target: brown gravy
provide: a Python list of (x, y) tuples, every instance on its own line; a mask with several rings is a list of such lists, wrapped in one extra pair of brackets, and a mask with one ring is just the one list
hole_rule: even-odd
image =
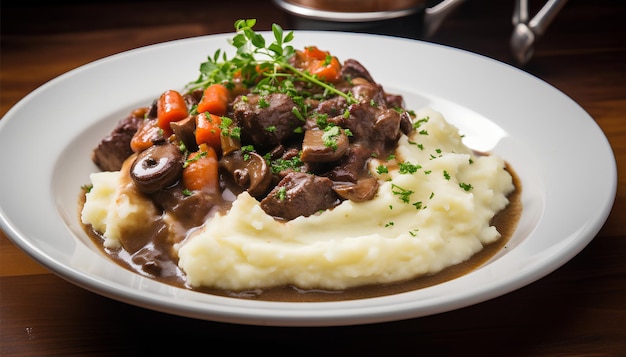
[[(442, 283), (464, 275), (479, 267), (500, 251), (506, 248), (507, 243), (517, 227), (522, 210), (521, 195), (522, 188), (519, 179), (513, 170), (507, 166), (507, 170), (513, 177), (515, 189), (508, 197), (510, 202), (505, 209), (500, 212), (492, 219), (492, 223), (502, 235), (496, 242), (488, 245), (465, 262), (449, 267), (434, 275), (423, 276), (406, 281), (390, 284), (383, 284), (366, 286), (337, 291), (321, 290), (306, 290), (291, 286), (287, 286), (240, 291), (228, 291), (219, 289), (203, 288), (193, 288), (193, 290), (215, 295), (245, 299), (271, 301), (296, 302), (323, 302), (349, 300), (378, 297), (411, 291)], [(129, 270), (143, 275), (147, 275), (156, 280), (164, 283), (186, 289), (192, 289), (186, 284), (184, 272), (177, 266), (177, 262), (157, 244), (153, 244), (154, 251), (145, 256), (157, 256), (161, 258), (161, 265), (162, 269), (159, 275), (149, 275), (143, 270), (137, 268), (130, 255), (122, 249), (118, 250), (111, 250), (103, 247), (104, 238), (89, 226), (84, 226), (85, 231), (100, 250), (118, 264)], [(84, 203), (84, 193), (81, 197), (80, 208)]]

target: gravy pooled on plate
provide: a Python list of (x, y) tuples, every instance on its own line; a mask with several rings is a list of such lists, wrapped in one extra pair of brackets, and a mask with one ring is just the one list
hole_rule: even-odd
[[(501, 246), (511, 234), (520, 210), (519, 186), (503, 160), (495, 155), (478, 155), (463, 144), (461, 134), (439, 113), (427, 107), (417, 112), (405, 108), (402, 96), (388, 93), (356, 59), (340, 60), (314, 46), (296, 50), (285, 44), (293, 37), (274, 26), (275, 41), (267, 48), (252, 29), (253, 21), (237, 21), (233, 43), (241, 51), (230, 61), (218, 53), (201, 66), (201, 76), (183, 91), (167, 90), (150, 105), (133, 111), (94, 149), (93, 160), (103, 171), (91, 175), (91, 188), (86, 194), (80, 217), (86, 229), (111, 257), (133, 271), (173, 285), (223, 295), (285, 301), (350, 299), (409, 290), (457, 276), (451, 266), (468, 270), (494, 253), (490, 247)], [(271, 48), (270, 60), (249, 60)], [(494, 225), (494, 217), (504, 217), (506, 223)]]

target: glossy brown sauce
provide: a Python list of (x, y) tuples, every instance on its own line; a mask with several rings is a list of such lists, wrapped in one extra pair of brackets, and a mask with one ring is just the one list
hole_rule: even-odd
[[(150, 265), (132, 258), (130, 254), (122, 249), (112, 250), (103, 247), (103, 237), (89, 226), (84, 226), (85, 231), (100, 250), (118, 264), (131, 271), (147, 276), (164, 283), (186, 289), (222, 296), (246, 299), (272, 301), (303, 302), (322, 302), (361, 299), (389, 295), (411, 291), (442, 283), (464, 275), (478, 268), (503, 249), (507, 249), (507, 244), (516, 229), (522, 211), (521, 194), (522, 188), (518, 177), (511, 168), (506, 167), (513, 177), (515, 189), (508, 197), (509, 203), (506, 208), (495, 215), (491, 222), (501, 234), (500, 239), (488, 245), (465, 262), (447, 268), (438, 273), (396, 283), (364, 286), (337, 291), (323, 290), (310, 290), (300, 289), (294, 286), (287, 286), (240, 291), (231, 291), (208, 288), (190, 288), (185, 281), (185, 274), (177, 265), (176, 259), (164, 248), (167, 244), (159, 244), (157, 236), (154, 243), (145, 247), (152, 251), (139, 255), (141, 259), (148, 259), (152, 257), (159, 260), (159, 273), (150, 275), (149, 270)], [(84, 203), (84, 193), (81, 197), (80, 208)]]

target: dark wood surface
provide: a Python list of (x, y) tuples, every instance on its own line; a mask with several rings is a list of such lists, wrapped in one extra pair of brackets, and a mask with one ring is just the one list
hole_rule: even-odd
[[(626, 356), (626, 144), (626, 6), (622, 1), (570, 0), (537, 44), (534, 58), (522, 69), (554, 86), (579, 103), (601, 126), (613, 147), (618, 167), (618, 191), (612, 212), (598, 235), (580, 254), (547, 277), (509, 294), (463, 309), (421, 318), (369, 325), (321, 328), (293, 328), (246, 326), (198, 320), (165, 314), (125, 304), (81, 289), (52, 274), (15, 247), (4, 233), (0, 231), (0, 355), (117, 355), (189, 350), (191, 346), (209, 354), (222, 347), (230, 353), (257, 353), (355, 355), (420, 355), (428, 351), (427, 355), (561, 356)], [(0, 116), (4, 114), (28, 93), (58, 75), (99, 58), (143, 46), (177, 39), (232, 31), (232, 23), (239, 18), (257, 18), (259, 30), (269, 29), (272, 22), (287, 24), (287, 16), (269, 1), (242, 0), (238, 1), (119, 1), (63, 2), (41, 5), (11, 1), (2, 1), (0, 68)], [(455, 11), (430, 41), (465, 49), (517, 66), (508, 48), (514, 0), (469, 0)], [(536, 8), (544, 2), (528, 1)]]

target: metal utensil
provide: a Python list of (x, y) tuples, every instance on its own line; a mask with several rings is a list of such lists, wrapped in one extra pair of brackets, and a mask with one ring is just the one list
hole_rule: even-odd
[(534, 53), (534, 46), (536, 42), (545, 32), (547, 28), (568, 0), (548, 0), (533, 18), (529, 20), (528, 7), (528, 0), (516, 0), (512, 21), (514, 26), (514, 30), (511, 37), (510, 44), (513, 54), (518, 62), (522, 65), (526, 64), (532, 57)]

